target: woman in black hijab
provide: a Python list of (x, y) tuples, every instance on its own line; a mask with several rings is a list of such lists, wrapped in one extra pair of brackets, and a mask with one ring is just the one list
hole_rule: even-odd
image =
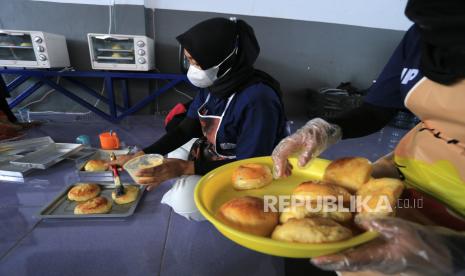
[[(137, 154), (154, 153), (165, 155), (180, 147), (193, 138), (199, 138), (192, 147), (187, 160), (170, 159), (161, 166), (140, 171), (141, 183), (147, 185), (149, 190), (166, 180), (184, 175), (191, 175), (178, 181), (161, 201), (168, 204), (188, 218), (201, 219), (193, 200), (193, 190), (200, 176), (228, 162), (247, 158), (270, 155), (274, 147), (285, 135), (285, 118), (279, 83), (267, 74), (254, 68), (254, 64), (261, 51), (252, 27), (242, 20), (219, 18), (212, 18), (196, 25), (177, 37), (190, 63), (187, 76), (191, 83), (201, 89), (190, 106), (186, 117), (177, 128), (169, 132), (156, 142)], [(128, 160), (129, 156), (121, 159), (120, 163)], [(190, 207), (186, 209), (186, 202), (190, 202)], [(183, 207), (175, 206), (182, 201)]]

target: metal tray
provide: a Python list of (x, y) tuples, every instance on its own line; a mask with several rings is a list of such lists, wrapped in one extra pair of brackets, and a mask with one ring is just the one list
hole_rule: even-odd
[(55, 143), (48, 145), (41, 149), (31, 153), (27, 154), (23, 157), (13, 161), (10, 161), (10, 164), (28, 166), (26, 167), (41, 169), (46, 169), (51, 166), (63, 160), (68, 156), (80, 150), (84, 146), (81, 144), (59, 143)]
[(45, 137), (35, 138), (9, 142), (0, 143), (0, 156), (5, 156), (16, 155), (37, 150), (46, 146), (54, 143), (53, 139), (47, 136)]
[(115, 52), (130, 53), (134, 53), (134, 49), (114, 49), (102, 48), (98, 48), (97, 51), (104, 52)]
[[(99, 150), (89, 157), (82, 160), (77, 163), (76, 168), (80, 181), (87, 182), (113, 182), (113, 175), (112, 171), (108, 170), (109, 171), (89, 172), (84, 170), (85, 164), (90, 160), (110, 160), (110, 152), (114, 152), (117, 156), (127, 154), (129, 153), (129, 149), (124, 149), (122, 150), (107, 151), (105, 150)], [(123, 182), (131, 179), (128, 174), (123, 171), (120, 175)]]
[(4, 160), (0, 161), (0, 181), (24, 182), (24, 177), (33, 169), (26, 166), (20, 165), (15, 165), (10, 163), (10, 161), (13, 161), (18, 159), (22, 157), (23, 156), (18, 156), (14, 155), (16, 156), (9, 156)]
[[(125, 183), (124, 185), (134, 185), (139, 186), (139, 193), (137, 199), (133, 202), (121, 205), (112, 202), (112, 208), (110, 212), (106, 214), (99, 214), (77, 215), (74, 214), (74, 209), (77, 204), (75, 201), (71, 201), (67, 199), (67, 192), (75, 185), (68, 186), (54, 199), (39, 212), (39, 216), (42, 218), (73, 219), (92, 218), (116, 218), (129, 217), (133, 214), (141, 199), (145, 190), (145, 186), (142, 186), (134, 184), (129, 184)], [(114, 184), (104, 183), (98, 183), (102, 189), (100, 195), (106, 197), (111, 200), (111, 194), (114, 189)]]

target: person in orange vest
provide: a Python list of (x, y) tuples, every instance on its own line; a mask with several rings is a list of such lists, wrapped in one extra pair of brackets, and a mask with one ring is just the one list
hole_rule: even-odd
[[(293, 173), (287, 158), (293, 154), (299, 154), (299, 165), (304, 165), (327, 148), (342, 138), (362, 136), (387, 123), (387, 113), (397, 104), (401, 103), (422, 121), (402, 138), (393, 154), (376, 163), (384, 165), (384, 172), (402, 178), (407, 187), (406, 197), (414, 199), (423, 197), (425, 204), (419, 212), (432, 222), (428, 225), (416, 223), (402, 218), (387, 217), (383, 218), (365, 217), (355, 221), (361, 228), (380, 232), (380, 238), (354, 249), (336, 254), (312, 259), (312, 263), (322, 269), (370, 275), (390, 274), (415, 275), (465, 275), (465, 183), (465, 2), (461, 0), (409, 0), (406, 9), (406, 16), (416, 24), (408, 33), (365, 100), (369, 105), (349, 112), (331, 121), (313, 119), (295, 133), (281, 141), (273, 152), (276, 176), (285, 177)], [(419, 71), (409, 66), (409, 61), (418, 59)], [(418, 39), (412, 39), (412, 32), (418, 32)], [(409, 82), (409, 89), (404, 93), (405, 87)]]

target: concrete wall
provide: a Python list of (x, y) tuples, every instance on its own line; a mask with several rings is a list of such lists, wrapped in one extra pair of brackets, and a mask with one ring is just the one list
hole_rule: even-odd
[[(356, 87), (367, 88), (377, 76), (401, 39), (404, 32), (400, 31), (335, 24), (251, 16), (238, 16), (246, 21), (254, 27), (259, 42), (261, 46), (261, 53), (255, 67), (268, 72), (280, 81), (283, 89), (286, 108), (290, 116), (295, 117), (303, 116), (307, 104), (304, 100), (306, 87), (316, 89), (329, 86), (335, 86), (344, 81), (351, 81)], [(228, 14), (223, 14), (199, 12), (155, 9), (156, 58), (158, 68), (163, 71), (172, 72), (176, 71), (178, 67), (177, 59), (178, 47), (175, 37), (193, 25), (205, 19), (216, 16), (232, 16)]]
[[(90, 58), (87, 41), (87, 33), (107, 33), (109, 14), (107, 6), (95, 5), (54, 3), (23, 0), (0, 0), (0, 28), (26, 30), (37, 30), (60, 34), (66, 36), (71, 66), (78, 70), (91, 70)], [(112, 31), (113, 33), (134, 34), (145, 35), (145, 11), (143, 6), (137, 5), (116, 5), (115, 10), (116, 24)], [(81, 112), (88, 111), (59, 93), (53, 92), (40, 103), (29, 107), (35, 111), (49, 111)], [(130, 81), (131, 99), (135, 101), (148, 94), (149, 85), (145, 82)], [(40, 99), (49, 88), (44, 87), (25, 101), (21, 106), (33, 101)], [(102, 90), (102, 79), (85, 79), (86, 83), (98, 91)], [(97, 101), (93, 98), (88, 98), (86, 94), (81, 94), (92, 104)]]
[[(326, 86), (335, 86), (342, 81), (352, 81), (355, 86), (366, 88), (378, 74), (403, 35), (404, 31), (328, 23), (258, 16), (245, 16), (233, 15), (247, 21), (254, 27), (261, 46), (261, 55), (257, 62), (257, 67), (270, 73), (280, 81), (285, 94), (284, 99), (290, 117), (302, 117), (305, 113), (305, 88), (317, 89)], [(86, 36), (87, 32), (106, 32), (108, 27), (108, 6), (80, 4), (0, 0), (1, 7), (0, 12), (0, 28), (21, 29), (35, 29), (62, 34), (67, 37), (71, 63), (77, 69), (88, 70), (90, 66)], [(146, 34), (156, 39), (156, 66), (164, 73), (179, 73), (178, 46), (174, 37), (196, 23), (214, 16), (231, 16), (232, 14), (161, 9), (154, 9), (140, 5), (116, 5), (116, 33)], [(56, 93), (54, 93), (43, 102), (34, 106), (34, 110), (50, 110), (61, 111), (65, 110), (82, 111), (75, 103)], [(157, 110), (167, 110), (175, 103), (187, 99), (176, 91), (169, 91), (143, 113), (150, 113)], [(162, 84), (152, 82), (131, 84), (132, 97), (139, 98), (148, 94), (150, 90)], [(181, 86), (178, 90), (184, 91), (189, 89)], [(90, 83), (97, 88), (101, 83)]]

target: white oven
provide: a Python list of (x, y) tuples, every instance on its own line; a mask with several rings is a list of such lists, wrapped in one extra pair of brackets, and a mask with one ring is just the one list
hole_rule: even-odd
[(4, 30), (0, 30), (0, 66), (13, 67), (38, 68), (54, 68), (69, 67), (70, 65), (69, 57), (65, 37), (60, 35), (38, 31)]
[(109, 70), (147, 71), (155, 68), (154, 55), (154, 41), (150, 38), (146, 36), (133, 35), (107, 34), (100, 34), (90, 33), (88, 36), (88, 40), (92, 69)]

